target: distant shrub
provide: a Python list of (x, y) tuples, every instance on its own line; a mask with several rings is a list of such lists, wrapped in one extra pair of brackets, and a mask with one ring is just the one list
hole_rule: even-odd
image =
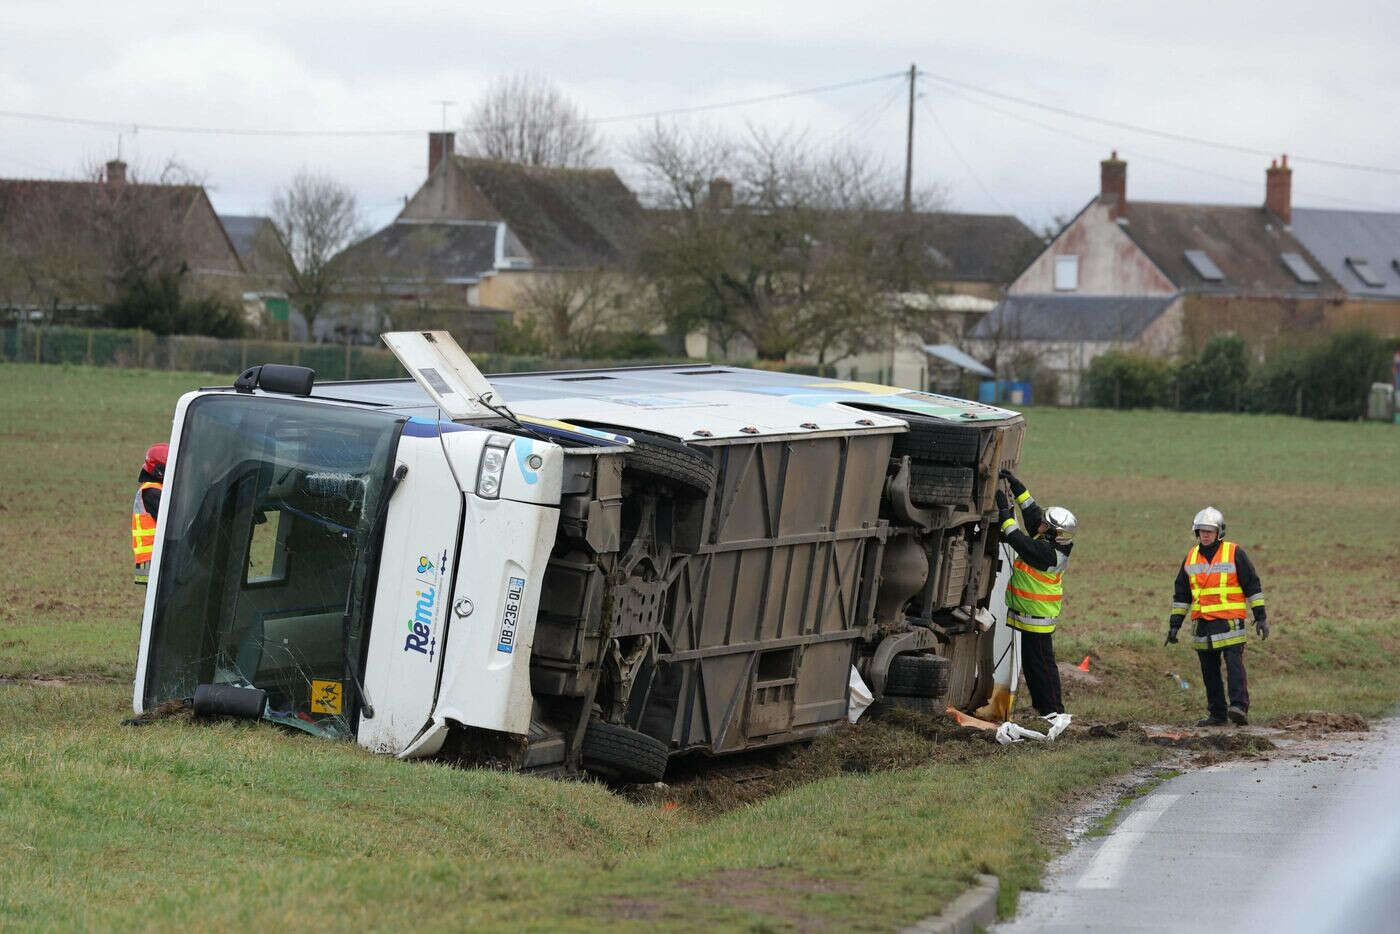
[(1246, 390), (1250, 373), (1249, 355), (1245, 341), (1236, 334), (1217, 334), (1208, 339), (1199, 355), (1180, 364), (1173, 375), (1178, 407), (1185, 410), (1206, 411), (1237, 411), (1246, 407)]
[(1249, 382), (1247, 393), (1249, 408), (1255, 411), (1297, 414), (1319, 419), (1342, 420), (1364, 417), (1371, 383), (1389, 381), (1393, 344), (1364, 329), (1336, 332), (1319, 344), (1303, 348), (1286, 348), (1275, 353), (1259, 368)]
[(240, 309), (213, 295), (186, 296), (181, 274), (164, 274), (159, 276), (134, 278), (121, 284), (118, 299), (104, 308), (104, 317), (109, 324), (118, 328), (141, 328), (159, 335), (200, 335), (223, 338), (242, 337), (244, 330)]
[(1170, 365), (1156, 358), (1119, 351), (1109, 351), (1093, 359), (1084, 376), (1084, 401), (1087, 405), (1106, 408), (1141, 408), (1162, 406), (1168, 402), (1172, 375)]

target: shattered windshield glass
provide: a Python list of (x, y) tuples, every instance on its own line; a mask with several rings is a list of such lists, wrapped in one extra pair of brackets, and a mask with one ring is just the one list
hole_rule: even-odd
[(164, 509), (169, 509), (159, 572), (145, 694), (147, 706), (192, 695), (197, 684), (209, 683), (256, 687), (268, 691), (268, 717), (312, 733), (350, 736), (357, 702), (356, 686), (367, 629), (377, 542), (376, 518), (385, 495), (403, 418), (386, 413), (258, 396), (210, 395), (194, 400), (187, 411), (174, 473), (166, 482)]

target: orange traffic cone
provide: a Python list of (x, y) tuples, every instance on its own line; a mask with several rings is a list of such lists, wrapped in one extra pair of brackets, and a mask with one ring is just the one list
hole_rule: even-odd
[(1090, 669), (1090, 656), (1086, 655), (1077, 667), (1079, 671), (1088, 672)]

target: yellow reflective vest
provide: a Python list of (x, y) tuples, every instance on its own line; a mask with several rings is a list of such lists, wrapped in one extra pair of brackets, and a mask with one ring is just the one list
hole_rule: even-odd
[(1035, 569), (1017, 557), (1012, 565), (1012, 574), (1007, 586), (1008, 625), (1022, 631), (1038, 633), (1052, 633), (1056, 625), (1054, 621), (1060, 616), (1063, 591), (1064, 557), (1062, 554), (1060, 564), (1046, 571)]

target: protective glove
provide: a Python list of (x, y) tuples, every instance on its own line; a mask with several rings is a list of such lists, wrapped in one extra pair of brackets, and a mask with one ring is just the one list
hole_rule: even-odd
[(1176, 622), (1170, 622), (1168, 633), (1164, 642), (1164, 646), (1170, 644), (1178, 644), (1178, 636), (1181, 624)]
[(1003, 522), (1014, 517), (1014, 513), (1009, 500), (1004, 491), (998, 489), (995, 493), (994, 497), (998, 512), (999, 522)]
[(1257, 634), (1262, 641), (1267, 639), (1270, 631), (1270, 627), (1266, 615), (1260, 614), (1254, 621)]
[(999, 478), (1007, 482), (1014, 494), (1018, 496), (1025, 491), (1026, 487), (1011, 471), (1005, 469), (1001, 469), (998, 474)]

